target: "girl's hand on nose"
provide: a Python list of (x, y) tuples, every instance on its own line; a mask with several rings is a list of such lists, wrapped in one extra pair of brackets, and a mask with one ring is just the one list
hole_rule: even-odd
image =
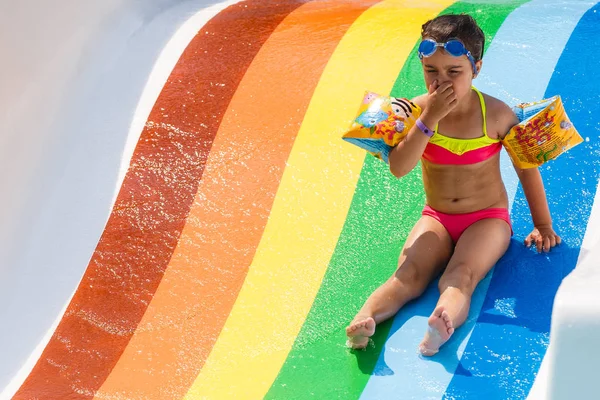
[(445, 82), (439, 85), (438, 80), (434, 80), (429, 87), (426, 107), (422, 119), (427, 119), (428, 123), (433, 125), (438, 123), (443, 118), (453, 109), (457, 106), (457, 97), (454, 91), (452, 82)]

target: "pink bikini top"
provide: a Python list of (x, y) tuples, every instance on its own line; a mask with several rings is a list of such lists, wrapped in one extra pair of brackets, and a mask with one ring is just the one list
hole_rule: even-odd
[(500, 139), (492, 139), (487, 135), (486, 122), (486, 109), (484, 100), (482, 94), (474, 87), (471, 88), (479, 95), (483, 118), (483, 136), (476, 138), (468, 139), (452, 138), (438, 133), (438, 126), (436, 125), (434, 133), (425, 149), (422, 158), (436, 164), (461, 165), (474, 164), (485, 160), (491, 157), (500, 151), (502, 146)]

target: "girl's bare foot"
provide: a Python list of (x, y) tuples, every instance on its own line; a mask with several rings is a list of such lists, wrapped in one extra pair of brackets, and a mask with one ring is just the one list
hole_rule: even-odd
[(421, 354), (425, 356), (434, 356), (439, 350), (440, 346), (444, 344), (451, 336), (454, 332), (453, 324), (447, 312), (445, 311), (444, 306), (438, 306), (430, 317), (428, 321), (429, 326), (424, 338), (419, 347)]
[(375, 322), (373, 318), (369, 317), (368, 318), (355, 320), (346, 328), (346, 332), (348, 337), (348, 342), (349, 347), (356, 349), (361, 349), (366, 347), (369, 341), (369, 337), (373, 335), (375, 331)]

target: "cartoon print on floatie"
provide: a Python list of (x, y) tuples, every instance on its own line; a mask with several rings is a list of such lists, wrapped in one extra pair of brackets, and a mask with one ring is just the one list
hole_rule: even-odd
[(421, 111), (418, 106), (406, 99), (384, 96), (371, 92), (366, 92), (356, 117), (347, 133), (343, 137), (343, 139), (364, 149), (388, 163), (389, 150), (403, 139), (414, 124)]
[(391, 98), (391, 102), (392, 110), (399, 119), (395, 121), (395, 128), (396, 132), (400, 133), (405, 130), (405, 125), (404, 120), (412, 118), (413, 110), (417, 108), (417, 106), (409, 100), (401, 98)]
[(381, 111), (364, 111), (355, 121), (367, 128), (371, 128), (380, 122), (386, 120), (389, 115)]
[(363, 100), (363, 104), (370, 104), (374, 99), (378, 97), (377, 94), (371, 92), (367, 92), (364, 97)]

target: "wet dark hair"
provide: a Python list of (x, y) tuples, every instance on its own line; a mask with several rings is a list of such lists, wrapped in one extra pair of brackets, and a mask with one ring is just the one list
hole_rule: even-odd
[(466, 47), (471, 53), (476, 62), (481, 60), (483, 54), (485, 41), (485, 36), (482, 30), (472, 16), (465, 14), (451, 14), (449, 15), (442, 15), (428, 21), (422, 25), (421, 35), (423, 39), (427, 38), (431, 38), (441, 43), (445, 42), (452, 38), (460, 39)]

